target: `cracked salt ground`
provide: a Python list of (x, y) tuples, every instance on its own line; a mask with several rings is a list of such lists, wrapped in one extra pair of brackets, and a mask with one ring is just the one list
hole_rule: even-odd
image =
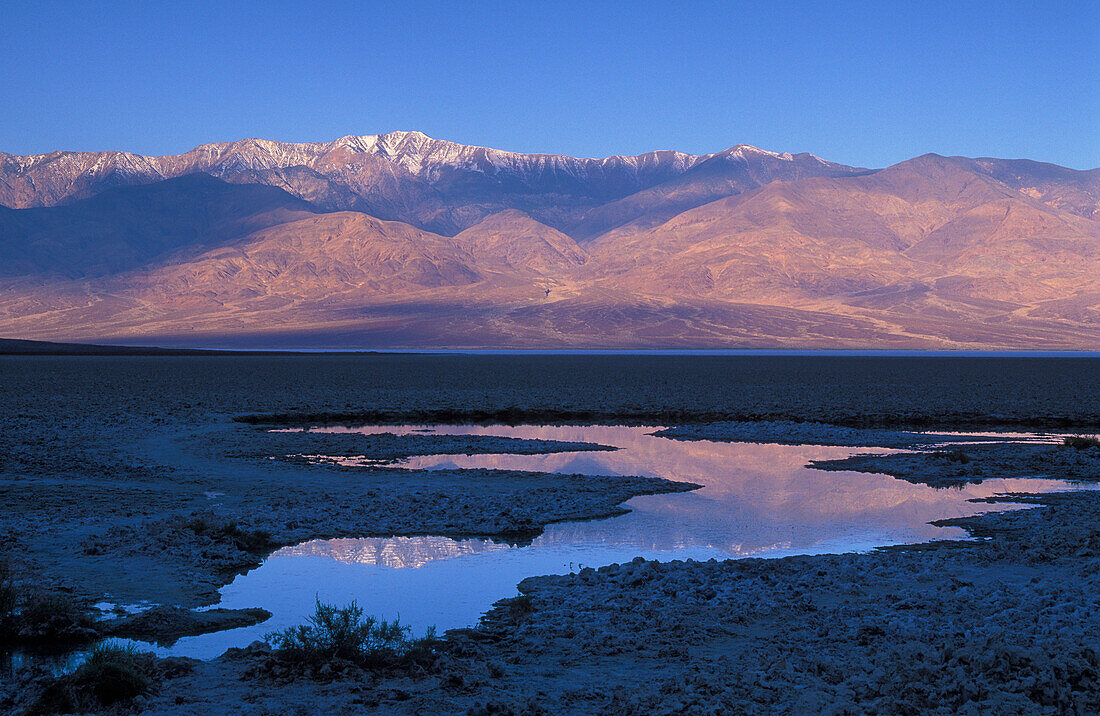
[[(1056, 480), (998, 479), (941, 491), (875, 474), (815, 471), (806, 467), (811, 460), (838, 459), (854, 454), (890, 452), (879, 448), (830, 447), (673, 440), (652, 435), (656, 428), (599, 426), (379, 426), (354, 429), (366, 433), (468, 434), (597, 443), (617, 447), (616, 451), (518, 455), (440, 455), (413, 457), (396, 464), (407, 469), (483, 468), (597, 475), (643, 475), (701, 484), (695, 492), (637, 497), (626, 503), (630, 513), (609, 519), (553, 524), (525, 547), (480, 539), (458, 540), (438, 536), (320, 540), (278, 550), (261, 566), (221, 589), (221, 608), (264, 607), (274, 616), (261, 625), (184, 639), (158, 653), (211, 659), (233, 646), (243, 646), (271, 631), (301, 622), (313, 609), (315, 599), (342, 604), (354, 599), (375, 616), (398, 618), (419, 633), (431, 625), (443, 630), (472, 626), (496, 600), (515, 595), (517, 583), (530, 576), (568, 573), (641, 557), (661, 561), (862, 551), (877, 546), (966, 537), (962, 529), (931, 526), (929, 521), (1013, 508), (968, 501), (1010, 492), (1039, 492), (1086, 488)], [(332, 458), (352, 466), (356, 459)]]

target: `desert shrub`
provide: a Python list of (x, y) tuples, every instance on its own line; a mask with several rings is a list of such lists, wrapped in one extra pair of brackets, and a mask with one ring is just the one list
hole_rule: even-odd
[(967, 464), (971, 461), (971, 457), (959, 448), (954, 450), (946, 451), (938, 451), (934, 453), (937, 457), (945, 459), (951, 462), (962, 464)]
[(222, 536), (231, 541), (240, 549), (247, 552), (261, 552), (267, 550), (272, 544), (270, 533), (264, 530), (243, 530), (239, 528), (236, 522), (230, 522), (221, 528)]
[(1089, 436), (1079, 435), (1077, 436), (1068, 436), (1064, 438), (1063, 443), (1065, 446), (1074, 448), (1080, 450), (1100, 448), (1100, 437), (1094, 436)]
[(411, 629), (396, 620), (389, 622), (364, 615), (364, 610), (354, 601), (342, 608), (316, 600), (315, 614), (307, 618), (307, 623), (269, 634), (265, 638), (274, 648), (275, 657), (285, 662), (317, 667), (340, 660), (350, 662), (367, 668), (395, 665), (411, 660), (418, 661), (434, 652), (439, 643), (432, 628), (422, 638), (411, 638)]
[(244, 530), (234, 521), (222, 523), (217, 523), (202, 517), (188, 521), (187, 526), (197, 534), (206, 536), (218, 542), (231, 542), (239, 549), (246, 552), (255, 553), (265, 552), (273, 546), (269, 532), (262, 530)]
[(530, 595), (525, 594), (513, 598), (508, 601), (509, 615), (515, 622), (533, 611), (533, 601)]
[(88, 610), (68, 596), (57, 593), (41, 591), (29, 594), (19, 607), (17, 613), (13, 618), (20, 638), (26, 640), (75, 641), (93, 638), (96, 634), (94, 621)]
[(26, 592), (17, 585), (9, 562), (0, 560), (0, 636), (3, 640), (28, 643), (41, 642), (77, 642), (89, 640), (96, 636), (95, 624), (91, 614), (85, 607), (66, 595), (45, 591)]
[(430, 660), (439, 652), (444, 643), (437, 637), (435, 626), (429, 626), (422, 637), (407, 639), (405, 652), (401, 656), (401, 661), (405, 664), (416, 664), (421, 665)]
[(75, 672), (51, 680), (28, 711), (32, 714), (51, 714), (96, 711), (117, 704), (130, 701), (152, 691), (153, 681), (149, 674), (150, 656), (137, 653), (132, 647), (123, 647), (107, 644), (100, 644), (95, 647), (85, 662)]
[(124, 647), (102, 644), (97, 646), (87, 660), (74, 674), (78, 683), (87, 689), (102, 705), (110, 705), (121, 701), (130, 700), (151, 690), (152, 681), (145, 672), (139, 655), (133, 647)]
[(186, 526), (197, 534), (208, 534), (214, 527), (213, 523), (204, 517), (196, 517), (187, 522)]

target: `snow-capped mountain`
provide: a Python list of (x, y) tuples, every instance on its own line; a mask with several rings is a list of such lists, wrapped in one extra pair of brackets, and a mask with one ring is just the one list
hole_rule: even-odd
[[(674, 151), (654, 151), (639, 155), (591, 159), (548, 154), (524, 154), (433, 139), (418, 131), (401, 131), (378, 135), (348, 136), (326, 143), (291, 143), (257, 139), (202, 145), (184, 154), (154, 157), (122, 152), (58, 152), (28, 156), (0, 154), (0, 204), (13, 208), (49, 206), (91, 196), (109, 187), (149, 183), (193, 173), (207, 173), (234, 183), (260, 183), (279, 187), (326, 210), (361, 210), (384, 219), (398, 220), (450, 236), (503, 209), (520, 209), (556, 229), (590, 235), (585, 216), (595, 207), (683, 178), (696, 168), (707, 167), (708, 182), (713, 184), (715, 172), (730, 175), (716, 195), (725, 196), (777, 179), (792, 179), (804, 176), (843, 176), (863, 171), (825, 161), (808, 154), (775, 153), (742, 144), (716, 154), (697, 156)], [(602, 215), (596, 223), (603, 228), (609, 219)], [(699, 198), (717, 198), (713, 189)], [(623, 220), (638, 218), (628, 210)]]
[(177, 156), (153, 157), (117, 152), (0, 156), (0, 273), (0, 336), (49, 340), (257, 346), (669, 347), (1094, 348), (1100, 344), (1100, 170), (1080, 171), (1029, 161), (923, 155), (877, 171), (847, 167), (807, 154), (776, 153), (741, 144), (703, 157), (670, 151), (592, 159), (508, 152), (436, 140), (414, 131), (299, 144), (254, 140), (204, 145)]

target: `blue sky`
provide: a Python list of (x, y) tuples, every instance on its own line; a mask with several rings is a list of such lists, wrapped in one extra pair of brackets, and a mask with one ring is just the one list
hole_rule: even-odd
[(1100, 2), (651, 2), (391, 2), (387, 3), (95, 2), (0, 2), (0, 152), (37, 153), (57, 149), (122, 149), (151, 154), (180, 153), (200, 143), (254, 137), (310, 142), (397, 129), (418, 129), (436, 137), (506, 149), (597, 156), (670, 148), (704, 154), (742, 142), (780, 151), (807, 151), (848, 164), (882, 166), (926, 152), (1040, 159), (1078, 168), (1100, 167)]

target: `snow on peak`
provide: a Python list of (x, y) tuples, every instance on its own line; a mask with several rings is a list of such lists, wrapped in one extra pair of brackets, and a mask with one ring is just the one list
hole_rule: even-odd
[(726, 156), (741, 158), (758, 157), (769, 157), (785, 161), (793, 161), (793, 155), (786, 152), (780, 153), (762, 149), (749, 144), (738, 144), (723, 152)]
[(398, 130), (374, 135), (349, 135), (327, 142), (282, 142), (257, 138), (201, 145), (181, 155), (155, 157), (116, 152), (61, 152), (25, 157), (6, 155), (5, 164), (26, 171), (30, 166), (58, 162), (66, 164), (64, 171), (71, 174), (119, 171), (152, 177), (166, 177), (194, 171), (207, 171), (220, 176), (244, 172), (264, 172), (300, 166), (326, 171), (357, 161), (355, 157), (375, 157), (430, 182), (451, 169), (522, 178), (548, 174), (572, 177), (584, 181), (615, 175), (625, 179), (656, 171), (682, 172), (706, 160), (719, 156), (758, 161), (766, 157), (786, 161), (794, 160), (791, 154), (771, 152), (746, 144), (739, 144), (717, 154), (695, 155), (669, 150), (648, 152), (632, 156), (615, 155), (603, 158), (580, 158), (564, 155), (514, 152), (435, 139), (418, 130)]
[(420, 141), (427, 140), (432, 141), (436, 141), (424, 133), (417, 130), (397, 130), (379, 136), (399, 141), (403, 141), (409, 139)]

